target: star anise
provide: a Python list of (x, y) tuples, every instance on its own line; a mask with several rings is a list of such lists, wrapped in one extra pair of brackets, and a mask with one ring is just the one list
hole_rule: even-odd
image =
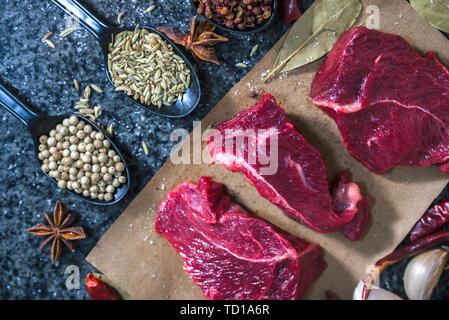
[(82, 227), (71, 227), (75, 219), (73, 215), (69, 214), (65, 205), (58, 201), (57, 200), (53, 215), (53, 222), (45, 211), (43, 213), (49, 225), (38, 224), (27, 230), (28, 233), (40, 236), (49, 236), (40, 244), (40, 249), (44, 248), (52, 240), (51, 257), (52, 255), (52, 264), (54, 264), (61, 254), (63, 250), (63, 243), (73, 252), (75, 252), (72, 241), (86, 238), (85, 232)]
[(215, 26), (211, 23), (205, 20), (204, 19), (198, 23), (196, 15), (192, 20), (190, 26), (190, 34), (185, 34), (178, 30), (173, 28), (159, 28), (157, 29), (165, 34), (174, 42), (191, 50), (195, 58), (219, 64), (216, 54), (214, 46), (221, 42), (225, 42), (229, 39), (212, 32), (215, 30)]

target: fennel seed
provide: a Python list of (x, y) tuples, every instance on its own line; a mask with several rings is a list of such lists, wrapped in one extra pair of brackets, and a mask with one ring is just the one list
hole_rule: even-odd
[(148, 13), (155, 9), (156, 6), (154, 5), (152, 5), (148, 7), (145, 11), (145, 13)]
[(77, 80), (78, 79), (73, 79), (74, 86), (77, 92), (78, 90), (79, 92), (80, 86), (79, 88), (79, 84)]
[(42, 39), (42, 40), (44, 43), (46, 39), (47, 40), (52, 36), (53, 32), (54, 31), (51, 31), (47, 33), (47, 35), (46, 33)]
[(88, 100), (90, 96), (91, 92), (91, 88), (90, 85), (87, 85), (84, 90), (84, 99), (87, 99)]
[(147, 146), (145, 142), (143, 141), (142, 140), (142, 145), (145, 155), (148, 155), (149, 153), (148, 147)]
[(250, 53), (250, 57), (251, 57), (255, 54), (258, 49), (258, 44), (254, 45)]
[(54, 49), (56, 48), (56, 47), (53, 42), (47, 39), (45, 39), (44, 42), (50, 47)]
[(164, 41), (161, 36), (146, 29), (141, 29), (137, 25), (134, 30), (123, 31), (116, 35), (108, 47), (108, 71), (115, 86), (115, 91), (123, 91), (134, 99), (145, 105), (153, 105), (159, 107), (170, 105), (178, 99), (178, 96), (182, 96), (190, 85), (191, 79), (190, 71), (181, 57), (174, 53), (173, 47)]
[(121, 18), (123, 17), (124, 13), (125, 12), (120, 12), (117, 17), (117, 22), (120, 26), (121, 22)]
[(243, 68), (247, 68), (248, 66), (246, 64), (242, 63), (239, 63), (235, 64), (235, 67)]
[(98, 86), (94, 84), (90, 84), (90, 87), (95, 91), (99, 93), (103, 93), (103, 90)]
[(60, 37), (64, 37), (68, 35), (77, 29), (78, 28), (68, 28), (64, 30), (60, 33)]

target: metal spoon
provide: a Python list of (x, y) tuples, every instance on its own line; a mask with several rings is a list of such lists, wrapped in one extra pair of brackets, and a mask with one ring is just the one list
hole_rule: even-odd
[[(199, 102), (201, 94), (200, 84), (196, 73), (193, 67), (189, 61), (177, 46), (166, 36), (153, 27), (147, 26), (139, 26), (143, 29), (146, 29), (161, 36), (163, 40), (172, 46), (175, 53), (181, 57), (185, 62), (191, 74), (191, 80), (190, 85), (184, 94), (182, 100), (178, 100), (169, 106), (164, 106), (161, 108), (151, 105), (144, 105), (122, 92), (127, 97), (132, 101), (147, 110), (154, 113), (167, 117), (174, 118), (183, 117), (192, 112)], [(112, 36), (126, 30), (134, 30), (135, 27), (117, 27), (109, 26), (102, 22), (92, 13), (78, 1), (74, 0), (50, 0), (54, 3), (68, 14), (72, 16), (80, 22), (82, 26), (92, 33), (99, 42), (101, 46), (105, 61), (104, 60), (107, 77), (114, 86), (107, 67), (108, 55), (108, 45), (112, 40)]]
[[(103, 133), (106, 139), (108, 139), (111, 145), (111, 149), (115, 151), (125, 166), (125, 170), (127, 181), (126, 183), (119, 186), (114, 193), (114, 199), (108, 202), (85, 197), (71, 190), (63, 189), (75, 196), (90, 203), (102, 205), (111, 205), (116, 203), (122, 199), (130, 188), (130, 177), (127, 165), (122, 155), (115, 144), (111, 140), (97, 125), (88, 119), (78, 114), (70, 114), (54, 116), (50, 116), (36, 113), (25, 105), (13, 94), (0, 83), (0, 106), (3, 107), (17, 118), (26, 126), (31, 134), (33, 139), (36, 159), (40, 169), (41, 163), (38, 158), (39, 150), (38, 151), (39, 141), (39, 137), (43, 135), (48, 135), (50, 131), (55, 128), (57, 124), (61, 123), (64, 119), (74, 115), (82, 120), (87, 124), (89, 124), (96, 130)], [(39, 170), (43, 173), (52, 181), (57, 185), (57, 181), (42, 170)]]

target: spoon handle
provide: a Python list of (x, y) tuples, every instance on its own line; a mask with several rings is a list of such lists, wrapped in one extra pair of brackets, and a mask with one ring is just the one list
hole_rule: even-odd
[(110, 36), (110, 27), (101, 21), (99, 19), (77, 0), (50, 0), (54, 3), (65, 12), (73, 17), (77, 20), (100, 41)]
[(30, 127), (33, 121), (36, 120), (40, 116), (31, 110), (20, 101), (19, 101), (17, 97), (8, 90), (0, 83), (0, 106), (4, 107), (8, 111), (12, 114), (28, 127)]

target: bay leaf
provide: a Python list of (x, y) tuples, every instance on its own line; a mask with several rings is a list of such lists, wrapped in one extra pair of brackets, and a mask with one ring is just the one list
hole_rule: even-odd
[(410, 3), (417, 13), (432, 26), (440, 30), (445, 32), (449, 32), (449, 0), (410, 0)]
[(280, 49), (272, 71), (265, 77), (264, 82), (276, 73), (288, 71), (302, 66), (318, 59), (330, 51), (332, 47), (343, 32), (351, 27), (355, 22), (361, 10), (362, 6), (360, 0), (317, 0), (293, 25), (289, 31), (281, 48)]

